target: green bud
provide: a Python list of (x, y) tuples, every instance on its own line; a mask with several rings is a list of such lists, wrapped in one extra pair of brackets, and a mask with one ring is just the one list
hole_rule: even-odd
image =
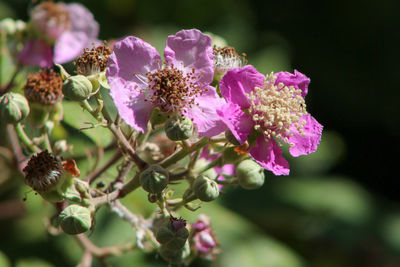
[(165, 127), (165, 131), (168, 138), (174, 141), (185, 140), (191, 137), (193, 132), (193, 123), (190, 118), (178, 116), (175, 116), (166, 122)]
[(30, 112), (29, 105), (26, 98), (23, 95), (15, 93), (7, 93), (0, 97), (0, 118), (2, 122), (9, 123), (16, 123), (21, 121), (25, 119)]
[(91, 225), (91, 216), (90, 212), (88, 208), (73, 204), (64, 209), (59, 215), (59, 219), (61, 227), (65, 233), (73, 235), (83, 233), (90, 229)]
[(167, 185), (169, 180), (169, 176), (168, 171), (167, 171), (160, 166), (158, 165), (152, 165), (149, 167), (140, 174), (140, 182), (143, 189), (148, 192), (154, 194), (160, 193), (165, 189)]
[(166, 225), (162, 227), (156, 232), (156, 237), (157, 241), (161, 244), (165, 244), (170, 241), (175, 237), (175, 231)]
[(168, 120), (168, 116), (167, 116), (158, 109), (154, 109), (151, 116), (150, 121), (153, 126), (158, 125), (164, 123)]
[(236, 166), (236, 172), (239, 183), (239, 184), (242, 188), (251, 190), (252, 189), (256, 189), (262, 186), (263, 185), (265, 180), (264, 169), (255, 162), (252, 160), (245, 160), (241, 162)]
[(224, 150), (222, 154), (223, 160), (225, 164), (235, 163), (239, 161), (239, 160), (244, 156), (240, 155), (236, 152), (234, 147), (229, 147)]
[(168, 242), (164, 244), (167, 248), (175, 250), (181, 249), (185, 244), (185, 243), (189, 236), (189, 232), (187, 228), (185, 227), (183, 227), (176, 232), (174, 238), (173, 238)]
[(200, 200), (207, 202), (214, 200), (219, 196), (219, 191), (218, 184), (214, 181), (203, 175), (201, 175), (197, 177), (193, 183), (192, 187), (195, 194)]
[(63, 94), (68, 98), (75, 101), (81, 101), (85, 100), (89, 98), (93, 88), (92, 83), (85, 76), (81, 75), (75, 75), (77, 76), (72, 76), (66, 79), (63, 84)]
[(234, 135), (232, 133), (230, 130), (226, 130), (225, 133), (225, 137), (228, 141), (234, 145), (239, 146), (237, 145), (241, 145)]
[(181, 249), (184, 245), (189, 236), (189, 232), (186, 226), (186, 221), (182, 219), (178, 219), (171, 216), (167, 222), (166, 218), (165, 220), (158, 229), (155, 235), (158, 242), (166, 247), (171, 250), (177, 250)]
[(184, 249), (181, 249), (183, 248), (177, 250), (171, 249), (164, 245), (163, 245), (159, 247), (159, 253), (163, 259), (167, 261), (172, 264), (181, 264), (183, 260), (184, 256)]

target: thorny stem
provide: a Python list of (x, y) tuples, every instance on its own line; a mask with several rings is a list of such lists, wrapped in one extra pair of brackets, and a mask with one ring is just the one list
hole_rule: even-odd
[(160, 164), (163, 168), (166, 168), (173, 164), (174, 164), (188, 155), (194, 152), (207, 145), (208, 143), (208, 138), (204, 137), (196, 143), (191, 146), (190, 148), (186, 149), (182, 149), (176, 152), (167, 158), (163, 160)]
[(37, 153), (41, 151), (32, 141), (27, 135), (23, 129), (22, 125), (21, 123), (17, 123), (15, 126), (15, 129), (17, 134), (19, 138), (31, 151), (31, 152), (35, 152)]

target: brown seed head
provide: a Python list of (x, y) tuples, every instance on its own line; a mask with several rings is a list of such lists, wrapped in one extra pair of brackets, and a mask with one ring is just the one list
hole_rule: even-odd
[(111, 55), (112, 51), (104, 42), (104, 45), (98, 46), (91, 49), (85, 48), (82, 55), (78, 57), (76, 61), (74, 61), (74, 65), (75, 65), (77, 69), (77, 73), (82, 75), (87, 76), (99, 73), (105, 70), (108, 61), (108, 57)]
[(62, 86), (63, 82), (61, 76), (57, 73), (50, 69), (43, 69), (38, 73), (33, 75), (29, 74), (27, 76), (27, 81), (24, 88), (25, 95), (29, 102), (34, 102), (47, 105), (51, 105), (56, 103), (60, 101), (63, 97), (62, 90)]

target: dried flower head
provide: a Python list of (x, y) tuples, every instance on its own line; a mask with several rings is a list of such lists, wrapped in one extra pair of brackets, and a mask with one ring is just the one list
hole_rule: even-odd
[(240, 68), (248, 62), (245, 58), (246, 54), (242, 54), (242, 56), (238, 55), (235, 49), (235, 48), (227, 46), (223, 47), (221, 47), (213, 46), (213, 54), (215, 55), (214, 60), (215, 73), (218, 74), (223, 74), (227, 72), (229, 70), (236, 68)]
[(104, 71), (107, 65), (108, 59), (112, 52), (112, 50), (104, 43), (103, 45), (91, 48), (92, 49), (85, 48), (82, 55), (78, 57), (76, 61), (74, 61), (74, 65), (75, 65), (77, 69), (77, 73), (86, 76), (93, 75)]
[(45, 192), (49, 190), (58, 183), (63, 174), (63, 167), (61, 161), (52, 155), (46, 150), (32, 156), (29, 161), (27, 165), (23, 170), (25, 174), (25, 183), (31, 187), (36, 191)]
[(50, 69), (42, 69), (39, 73), (32, 75), (28, 74), (26, 83), (24, 89), (25, 95), (29, 102), (34, 102), (46, 105), (51, 105), (56, 103), (60, 101), (63, 97), (62, 90), (63, 81), (59, 73), (57, 73)]

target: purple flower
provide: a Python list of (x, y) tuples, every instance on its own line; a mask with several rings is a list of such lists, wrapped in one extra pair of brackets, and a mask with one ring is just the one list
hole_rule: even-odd
[(292, 156), (298, 156), (312, 153), (316, 150), (321, 138), (322, 126), (312, 116), (307, 113), (304, 98), (306, 96), (310, 79), (296, 70), (294, 74), (282, 72), (265, 76), (257, 71), (253, 66), (249, 65), (242, 68), (228, 71), (221, 81), (221, 93), (228, 102), (217, 111), (226, 125), (241, 145), (255, 129), (258, 135), (255, 142), (249, 150), (249, 154), (264, 168), (271, 171), (276, 175), (289, 175), (289, 165), (282, 155), (282, 151), (279, 145), (283, 142), (289, 144), (289, 151)]
[(134, 37), (127, 37), (115, 43), (113, 53), (109, 58), (106, 74), (111, 89), (110, 93), (121, 117), (136, 130), (145, 132), (152, 112), (155, 107), (165, 113), (176, 113), (190, 118), (197, 127), (199, 133), (204, 136), (213, 136), (221, 132), (226, 128), (216, 113), (216, 108), (222, 105), (225, 101), (217, 95), (215, 88), (209, 85), (213, 78), (213, 57), (210, 37), (197, 30), (183, 30), (172, 36), (168, 37), (164, 53), (165, 61), (164, 68), (159, 54), (155, 48), (141, 39)]
[(200, 257), (206, 259), (213, 260), (220, 251), (218, 247), (219, 245), (213, 230), (212, 229), (210, 223), (210, 218), (203, 214), (200, 214), (198, 218), (197, 222), (191, 225), (194, 232), (191, 239), (192, 247), (197, 253)]
[(67, 4), (50, 2), (43, 2), (32, 9), (31, 14), (31, 20), (33, 27), (32, 35), (25, 45), (24, 49), (19, 55), (18, 59), (21, 63), (29, 65), (35, 65), (41, 67), (51, 67), (53, 62), (61, 64), (72, 60), (81, 54), (84, 48), (91, 46), (98, 42), (97, 38), (99, 30), (99, 26), (90, 11), (80, 4), (76, 3)]

